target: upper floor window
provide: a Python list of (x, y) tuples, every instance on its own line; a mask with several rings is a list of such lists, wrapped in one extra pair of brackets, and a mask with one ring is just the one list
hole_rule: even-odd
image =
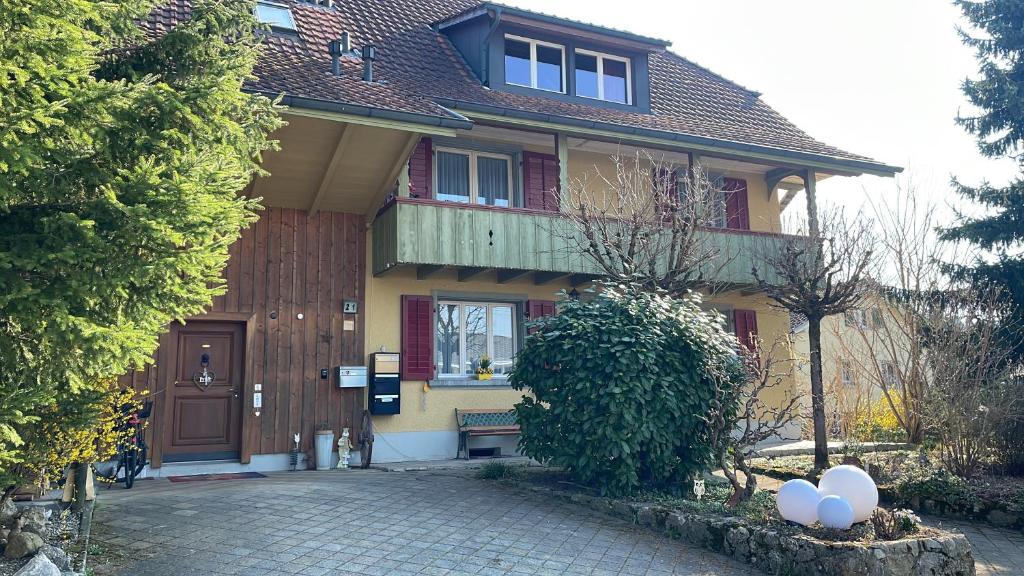
[(585, 50), (575, 50), (575, 92), (579, 96), (626, 104), (631, 104), (632, 97), (630, 63), (629, 59)]
[(505, 41), (505, 81), (509, 84), (522, 86), (561, 93), (565, 93), (565, 51), (564, 46), (506, 34)]
[(276, 29), (295, 31), (296, 27), (294, 20), (289, 7), (287, 5), (263, 0), (259, 0), (256, 5), (255, 10), (255, 14), (258, 21), (263, 24), (266, 24)]
[(840, 360), (841, 380), (842, 384), (846, 386), (852, 386), (854, 382), (854, 371), (851, 363), (846, 360)]
[(869, 310), (861, 309), (855, 309), (849, 310), (844, 313), (844, 321), (846, 326), (851, 327), (865, 329), (879, 329), (883, 327), (883, 322), (881, 310), (875, 306)]
[(506, 155), (472, 151), (438, 148), (435, 155), (436, 195), (438, 200), (504, 207), (511, 206), (512, 179), (511, 174), (511, 157)]

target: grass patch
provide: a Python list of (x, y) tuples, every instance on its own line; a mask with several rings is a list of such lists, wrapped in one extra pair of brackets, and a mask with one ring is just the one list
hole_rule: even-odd
[(485, 463), (479, 470), (476, 475), (478, 479), (493, 480), (518, 479), (521, 475), (521, 466), (516, 466), (497, 461)]

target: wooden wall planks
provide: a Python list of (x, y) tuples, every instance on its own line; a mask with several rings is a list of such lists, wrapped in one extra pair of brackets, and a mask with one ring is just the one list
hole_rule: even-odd
[[(301, 433), (301, 450), (310, 452), (316, 427), (324, 424), (339, 434), (342, 427), (350, 427), (354, 438), (366, 392), (362, 389), (338, 390), (332, 369), (339, 365), (365, 365), (363, 334), (365, 247), (365, 221), (361, 215), (322, 211), (309, 219), (306, 210), (267, 207), (259, 218), (230, 249), (231, 257), (223, 275), (227, 282), (228, 292), (213, 299), (210, 314), (251, 314), (252, 347), (246, 351), (253, 374), (246, 381), (262, 384), (263, 406), (261, 413), (243, 433), (253, 454), (285, 453), (292, 448), (292, 434)], [(162, 350), (157, 351), (158, 364), (153, 368), (126, 374), (120, 383), (151, 392), (159, 403), (165, 373)], [(341, 313), (344, 299), (357, 300), (359, 315), (346, 315)], [(320, 379), (321, 368), (331, 369), (329, 380)], [(344, 330), (345, 319), (354, 321), (354, 330)], [(153, 421), (154, 432), (158, 432), (164, 423)], [(168, 338), (160, 338), (162, 349), (168, 345)], [(202, 315), (189, 321), (202, 321)], [(153, 414), (163, 414), (159, 407)]]

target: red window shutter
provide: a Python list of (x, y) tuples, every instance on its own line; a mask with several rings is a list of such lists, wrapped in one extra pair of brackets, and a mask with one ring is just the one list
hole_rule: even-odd
[(429, 380), (433, 378), (433, 351), (434, 347), (433, 306), (433, 298), (428, 296), (402, 295), (401, 300), (401, 379), (406, 380)]
[(432, 198), (432, 180), (433, 160), (432, 139), (424, 136), (417, 144), (410, 158), (409, 163), (410, 195), (417, 198)]
[(734, 317), (735, 334), (740, 344), (748, 350), (755, 350), (755, 340), (758, 335), (757, 318), (755, 310), (738, 309), (734, 309), (733, 313)]
[(748, 194), (746, 181), (741, 179), (725, 178), (723, 188), (726, 195), (726, 228), (738, 230), (750, 230), (750, 223), (748, 205)]
[[(548, 300), (529, 300), (527, 303), (527, 319), (532, 321), (547, 316), (552, 316), (556, 314), (555, 302)], [(531, 333), (537, 329), (533, 328), (529, 332)]]
[(523, 152), (522, 156), (523, 168), (524, 208), (558, 212), (560, 200), (559, 162), (557, 156), (532, 152)]

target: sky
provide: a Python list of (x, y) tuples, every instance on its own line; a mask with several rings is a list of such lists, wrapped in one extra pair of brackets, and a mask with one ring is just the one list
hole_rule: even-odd
[[(972, 137), (955, 123), (956, 114), (971, 111), (959, 87), (964, 78), (978, 73), (973, 51), (962, 45), (955, 26), (963, 22), (959, 10), (948, 0), (681, 0), (677, 1), (631, 0), (627, 4), (587, 0), (509, 0), (516, 6), (672, 41), (671, 50), (739, 84), (762, 93), (762, 99), (810, 135), (828, 144), (906, 169), (898, 179), (868, 176), (831, 178), (818, 184), (819, 205), (835, 204), (854, 212), (870, 201), (877, 204), (911, 181), (920, 196), (940, 205), (943, 219), (953, 219), (953, 207), (976, 213), (951, 190), (950, 178), (953, 174), (968, 184), (986, 179), (1000, 185), (1015, 176), (1016, 164), (1009, 160), (993, 160), (981, 156)], [(786, 216), (806, 210), (801, 196), (790, 205)]]

